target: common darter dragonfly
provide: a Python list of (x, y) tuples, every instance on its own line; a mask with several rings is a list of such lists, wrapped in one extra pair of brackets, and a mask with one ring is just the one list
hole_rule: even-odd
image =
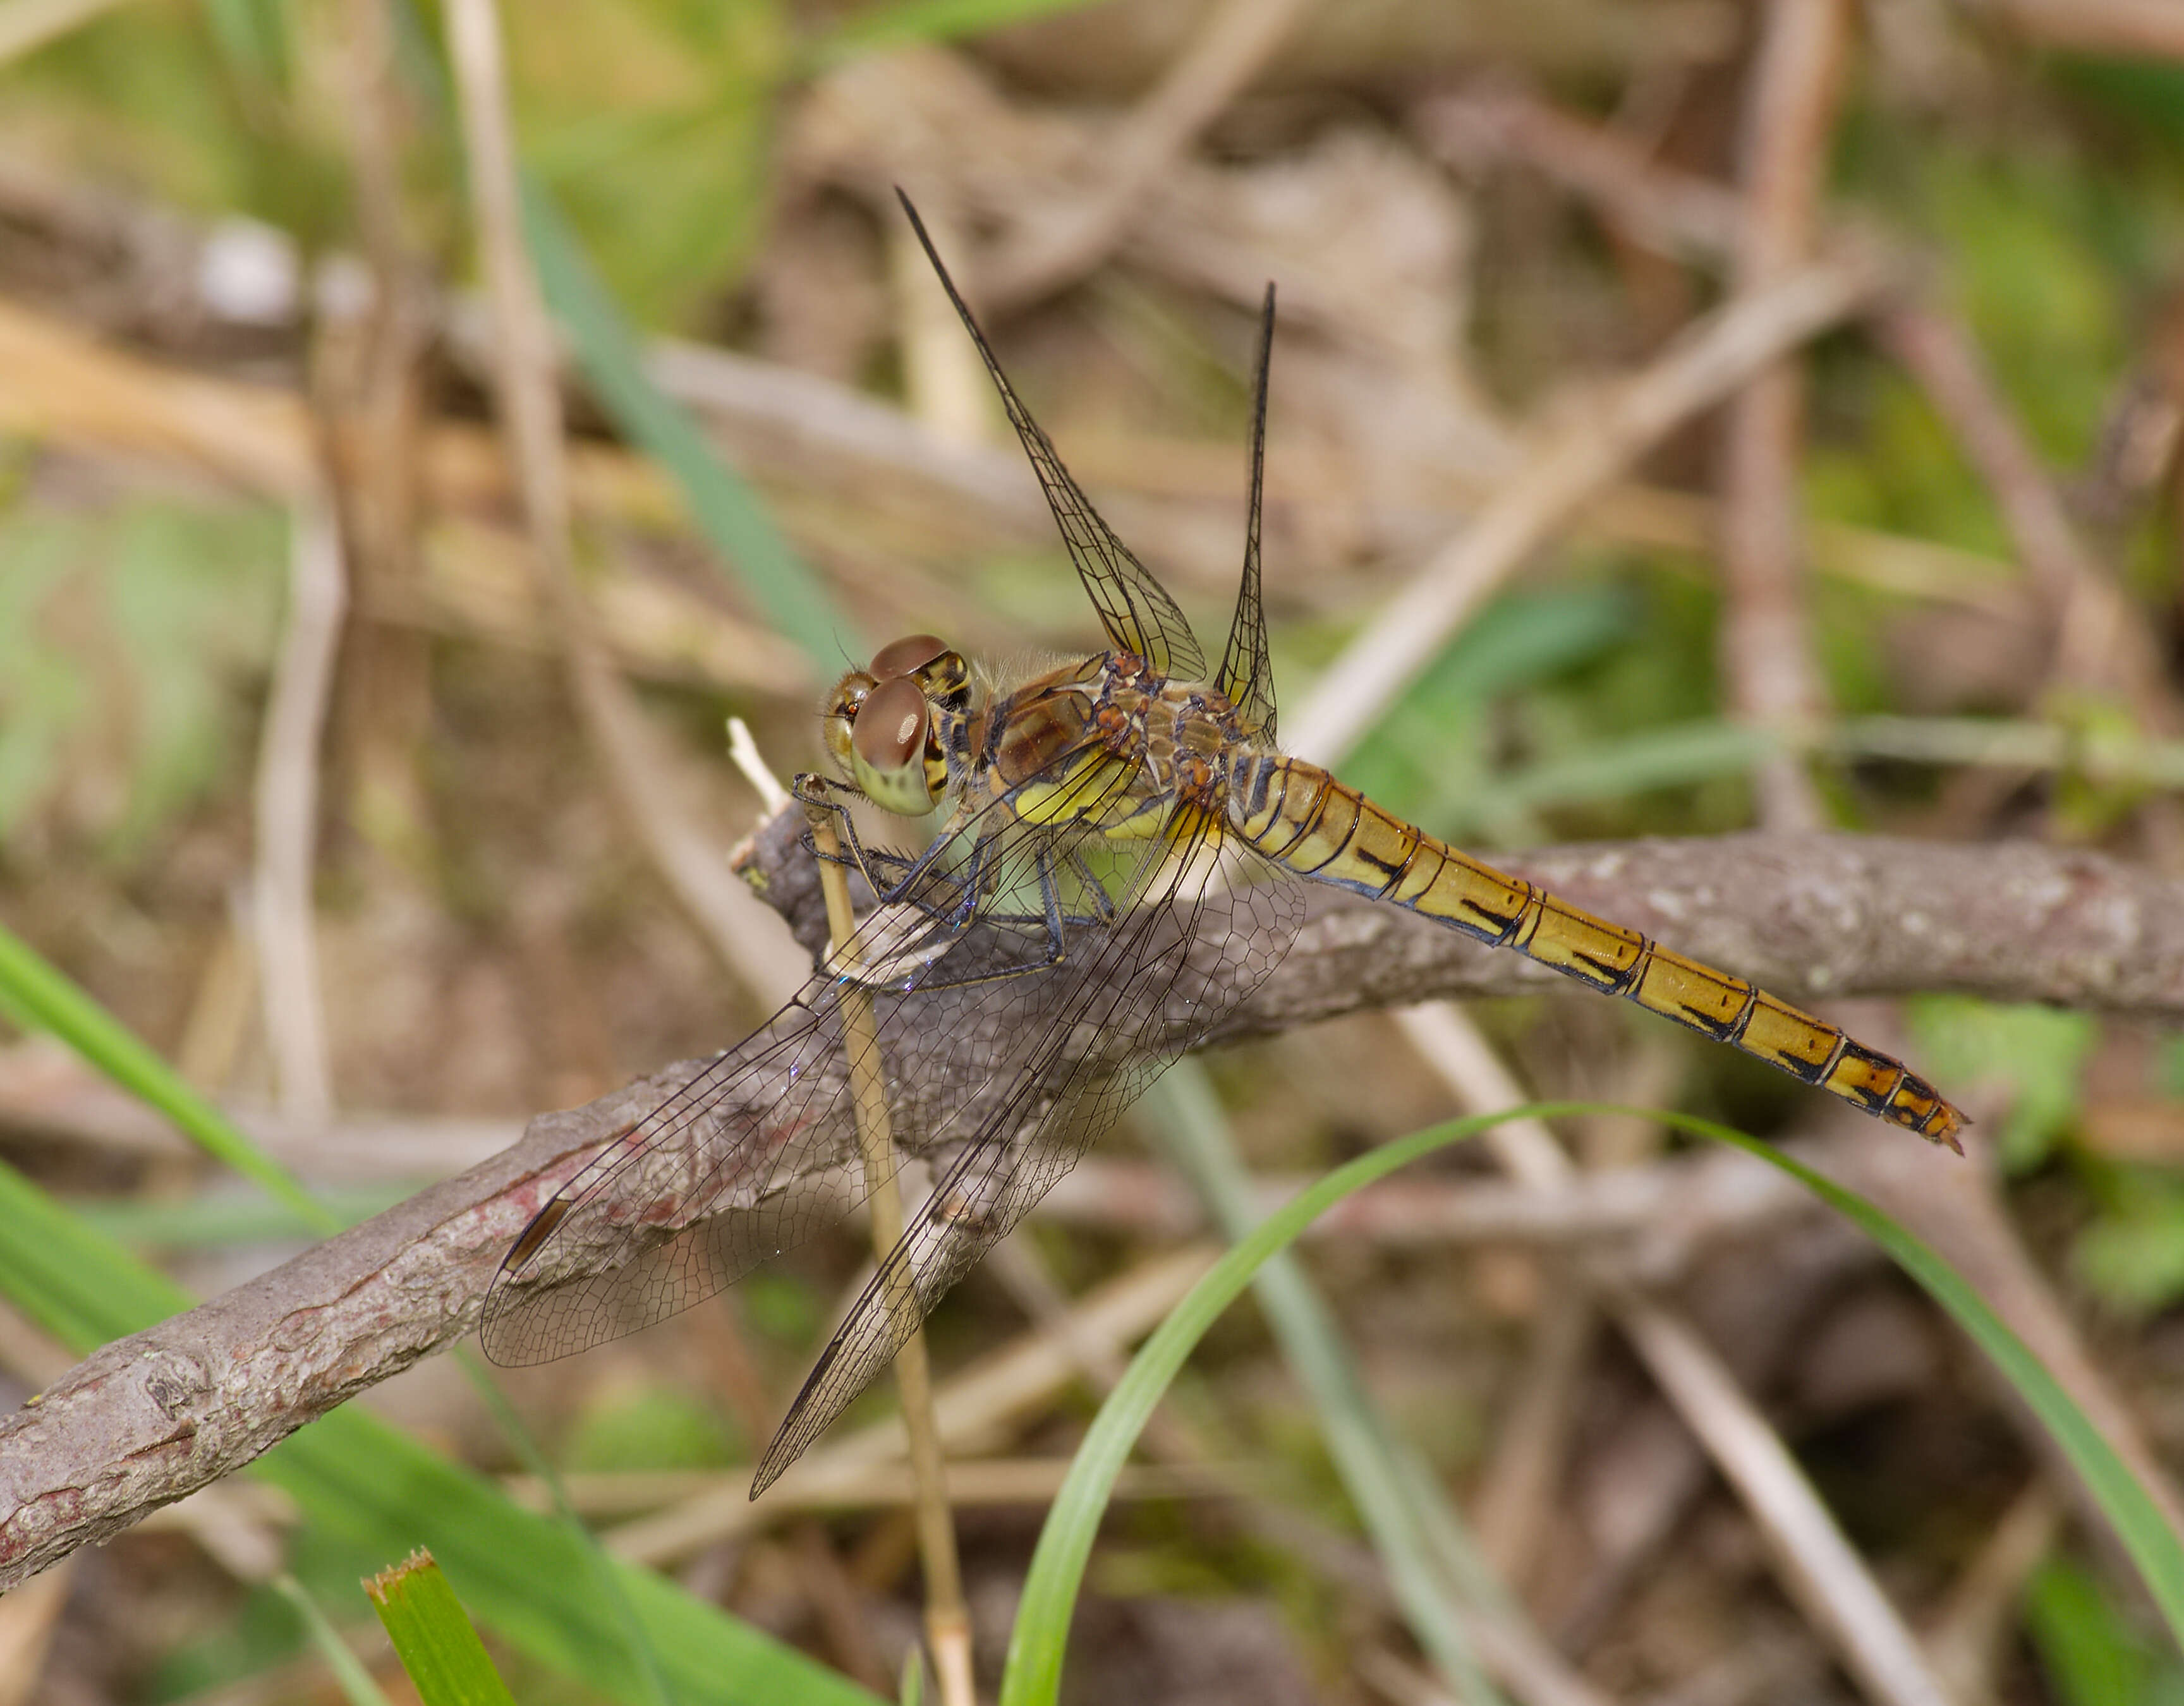
[[(1396, 905), (1730, 1045), (1892, 1123), (1953, 1148), (1964, 1116), (1900, 1062), (1739, 979), (1575, 908), (1392, 816), (1322, 769), (1279, 751), (1260, 583), (1260, 519), (1273, 291), (1267, 292), (1256, 354), (1242, 581), (1225, 649), (1214, 668), (1169, 594), (1106, 527), (1018, 398), (905, 197), (903, 207), (998, 389), (1106, 635), (1110, 649), (1029, 676), (988, 680), (933, 635), (898, 639), (839, 682), (823, 706), (825, 743), (841, 777), (800, 776), (797, 795), (825, 822), (875, 900), (855, 934), (775, 1017), (630, 1127), (546, 1202), (507, 1255), (486, 1299), (482, 1341), (496, 1363), (532, 1364), (583, 1350), (680, 1313), (844, 1216), (872, 1185), (858, 1142), (849, 1038), (873, 1037), (894, 1146), (931, 1167), (934, 1188), (822, 1354), (753, 1477), (753, 1497), (773, 1481), (879, 1373), (939, 1297), (1009, 1231), (1164, 1068), (1231, 1014), (1279, 962), (1301, 921), (1301, 878)], [(932, 844), (916, 853), (865, 845), (848, 811), (857, 799), (906, 819), (945, 811)], [(850, 991), (870, 1022), (844, 1023)]]

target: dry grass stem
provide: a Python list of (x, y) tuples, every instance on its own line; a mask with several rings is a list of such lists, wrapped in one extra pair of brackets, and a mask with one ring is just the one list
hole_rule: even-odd
[(770, 817), (788, 808), (792, 797), (766, 763), (748, 726), (741, 717), (731, 716), (727, 722), (730, 759), (760, 796), (765, 816)]
[[(944, 1457), (934, 1416), (931, 1373), (907, 1265), (896, 1268), (888, 1303), (902, 1342), (893, 1363), (917, 1491), (916, 1514), (926, 1595), (925, 1625), (944, 1706), (975, 1706), (969, 1620), (963, 1595)], [(854, 977), (854, 961), (847, 962), (840, 990), (843, 1048), (848, 1060), (874, 1257), (884, 1268), (904, 1236), (905, 1225), (884, 1073), (870, 994)], [(857, 930), (845, 865), (833, 814), (817, 808), (809, 814), (829, 923), (831, 956), (850, 953)]]
[(2167, 0), (1972, 0), (1978, 9), (1996, 16), (2042, 42), (2082, 51), (2184, 60), (2184, 14)]
[(1986, 487), (2045, 606), (2058, 686), (2103, 696), (2120, 692), (2138, 720), (2149, 729), (2174, 733), (2180, 728), (2178, 711), (2152, 631), (2114, 576), (2082, 543), (2059, 493), (1962, 322), (1926, 302), (1908, 301), (1892, 304), (1878, 320), (1883, 341), (1920, 385)]
[(0, 1706), (29, 1706), (37, 1695), (48, 1652), (75, 1580), (75, 1569), (67, 1563), (8, 1593), (0, 1602)]
[(676, 804), (663, 754), (598, 643), (589, 611), (577, 584), (570, 537), (570, 498), (553, 335), (522, 236), (504, 65), (493, 0), (452, 0), (446, 14), (450, 59), (455, 70), (473, 217), (476, 224), (496, 340), (495, 388), (535, 557), (578, 709), (610, 783), (664, 878), (734, 974), (761, 997), (787, 991), (803, 978), (802, 964)]
[[(748, 1474), (708, 1471), (580, 1472), (563, 1478), (572, 1508), (590, 1519), (628, 1519), (667, 1508), (696, 1496), (748, 1495)], [(915, 1469), (905, 1461), (874, 1460), (853, 1466), (838, 1476), (810, 1482), (793, 1478), (765, 1498), (762, 1518), (769, 1520), (797, 1511), (850, 1511), (914, 1505), (919, 1494)], [(957, 1508), (1040, 1505), (1051, 1502), (1072, 1466), (1067, 1458), (1003, 1458), (959, 1460), (949, 1465), (948, 1497)], [(1249, 1478), (1247, 1464), (1136, 1464), (1125, 1469), (1115, 1488), (1118, 1499), (1230, 1498)], [(518, 1475), (504, 1478), (502, 1486), (527, 1508), (544, 1512), (552, 1508), (550, 1492), (532, 1476)]]
[(287, 622), (261, 738), (255, 795), (254, 919), (264, 1019), (272, 1056), (278, 1104), (283, 1120), (309, 1129), (325, 1122), (333, 1103), (314, 909), (320, 746), (347, 600), (347, 583), (339, 532), (323, 501), (306, 501), (291, 511), (289, 599)]
[[(1667, 1304), (1638, 1289), (1596, 1278), (1604, 1305), (1751, 1513), (1789, 1591), (1872, 1698), (1890, 1706), (1946, 1706), (1946, 1698), (1906, 1625), (1834, 1522), (1786, 1446), (1693, 1327)], [(1466, 1017), (1450, 1006), (1439, 1005), (1397, 1016), (1406, 1034), (1470, 1112), (1489, 1112), (1519, 1105), (1524, 1095)], [(1485, 1136), (1505, 1167), (1528, 1182), (1547, 1186), (1572, 1176), (1573, 1165), (1545, 1125), (1529, 1118), (1504, 1122)]]
[(1096, 266), (1115, 244), (1125, 224), (1199, 133), (1228, 108), (1278, 48), (1312, 0), (1218, 0), (1164, 76), (1089, 160), (1089, 182), (1070, 195), (1026, 213), (1013, 240), (983, 267), (983, 300), (1001, 313), (1066, 287)]
[[(1121, 1349), (1150, 1331), (1213, 1263), (1219, 1252), (1205, 1245), (1193, 1245), (1152, 1257), (1085, 1296), (1074, 1305), (1067, 1330), (1035, 1331), (958, 1372), (936, 1387), (934, 1411), (940, 1442), (956, 1458), (989, 1449), (1018, 1421), (1050, 1404), (1056, 1392), (1079, 1377), (1079, 1365), (1066, 1342), (1071, 1334)], [(748, 1498), (747, 1482), (738, 1477), (711, 1494), (697, 1496), (670, 1511), (616, 1528), (607, 1539), (616, 1555), (657, 1567), (672, 1564), (722, 1540), (771, 1523), (776, 1497), (755, 1504)], [(907, 1451), (903, 1426), (899, 1416), (819, 1446), (793, 1466), (776, 1486), (782, 1507), (840, 1495), (841, 1489), (859, 1485), (874, 1463), (900, 1462)]]
[(1494, 1444), (1479, 1480), (1480, 1492), (1471, 1518), (1481, 1555), (1501, 1579), (1521, 1591), (1552, 1517), (1572, 1425), (1576, 1419), (1575, 1399), (1596, 1339), (1597, 1310), (1585, 1289), (1557, 1268), (1548, 1274), (1548, 1294), (1510, 1397), (1496, 1425)]
[(1597, 495), (1666, 432), (1719, 399), (1769, 362), (1864, 306), (1886, 282), (1886, 270), (1876, 261), (1846, 256), (1808, 267), (1752, 295), (1737, 298), (1691, 328), (1643, 372), (1608, 388), (1594, 406), (1571, 410), (1564, 425), (1546, 433), (1533, 455), (1457, 538), (1420, 571), (1319, 680), (1300, 716), (1284, 722), (1285, 745), (1322, 763), (1349, 748), (1403, 692), (1461, 622), (1546, 542), (1572, 510)]
[[(953, 448), (972, 449), (984, 443), (994, 408), (991, 385), (975, 348), (963, 336), (961, 324), (914, 234), (903, 224), (891, 222), (887, 235), (889, 271), (896, 310), (908, 415), (941, 443)], [(935, 243), (944, 254), (964, 254), (968, 247), (945, 201), (928, 201), (921, 214)], [(975, 274), (967, 282), (974, 298), (984, 298), (978, 279)]]
[[(1793, 354), (1762, 368), (1731, 398), (1721, 426), (1721, 558), (1724, 604), (1717, 642), (1730, 714), (1758, 728), (1792, 727), (1815, 721), (1824, 710), (1805, 605), (1797, 497), (1804, 392), (1802, 366)], [(1764, 288), (1808, 264), (1851, 20), (1848, 0), (1768, 0), (1747, 99), (1742, 149), (1746, 214), (1735, 253), (1734, 286), (1746, 294)], [(1760, 761), (1753, 777), (1759, 824), (1787, 833), (1823, 828), (1825, 816), (1812, 780), (1792, 753), (1778, 750)]]
[(8, 0), (0, 6), (0, 68), (72, 31), (118, 6), (121, 0)]
[(2036, 1478), (2008, 1508), (1948, 1593), (1926, 1636), (1926, 1647), (1936, 1673), (1946, 1680), (1955, 1698), (1980, 1702), (1997, 1698), (1997, 1673), (2005, 1661), (2030, 1575), (2050, 1555), (2062, 1524), (2063, 1505), (2043, 1478)]

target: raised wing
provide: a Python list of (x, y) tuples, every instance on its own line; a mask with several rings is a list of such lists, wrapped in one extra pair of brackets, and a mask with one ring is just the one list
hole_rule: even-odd
[(1013, 1083), (995, 1097), (826, 1348), (754, 1475), (753, 1497), (777, 1480), (883, 1369), (940, 1297), (1008, 1233), (1158, 1074), (1223, 1019), (1279, 961), (1302, 919), (1301, 885), (1283, 880), (1234, 890), (1214, 883), (1217, 831), (1202, 819), (1190, 819), (1140, 862), (1113, 925), (1084, 932), (1063, 964), (1041, 978), (1010, 1016), (1040, 1039)]
[(1188, 681), (1204, 680), (1206, 668), (1203, 650), (1174, 600), (1106, 524), (1062, 463), (1050, 442), (1017, 396), (944, 265), (911, 202), (899, 188), (897, 192), (912, 227), (995, 384), (1006, 413), (1035, 471), (1076, 569), (1111, 640), (1119, 649), (1138, 654), (1159, 672)]
[(1247, 726), (1270, 745), (1276, 740), (1276, 714), (1266, 624), (1261, 594), (1261, 527), (1265, 435), (1271, 351), (1275, 317), (1275, 290), (1270, 282), (1265, 295), (1259, 343), (1255, 363), (1246, 541), (1238, 600), (1215, 685), (1240, 710)]

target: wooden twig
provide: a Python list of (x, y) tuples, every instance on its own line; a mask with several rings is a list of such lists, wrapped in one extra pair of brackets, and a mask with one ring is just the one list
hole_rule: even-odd
[[(549, 1198), (611, 1140), (704, 1068), (682, 1062), (581, 1108), (537, 1117), (514, 1147), (197, 1308), (106, 1347), (56, 1381), (36, 1404), (0, 1420), (0, 1588), (241, 1467), (299, 1426), (473, 1330), (487, 1286), (508, 1247)], [(1648, 930), (1792, 996), (1836, 998), (1940, 987), (2184, 1021), (2184, 886), (2091, 853), (2024, 845), (1963, 848), (1847, 837), (1743, 837), (1547, 850), (1506, 862), (1581, 905)], [(1285, 959), (1232, 1019), (1227, 1035), (1271, 1032), (1373, 1006), (1542, 989), (1557, 981), (1526, 960), (1485, 949), (1402, 912), (1337, 900), (1318, 909)], [(802, 814), (792, 810), (757, 839), (751, 857), (794, 924), (807, 908), (823, 938), (816, 876), (797, 843)], [(908, 1055), (895, 1066), (910, 1079), (941, 1072), (953, 1040), (932, 1038), (933, 1059)], [(1195, 1011), (1173, 1016), (1178, 1035), (1193, 1026)]]

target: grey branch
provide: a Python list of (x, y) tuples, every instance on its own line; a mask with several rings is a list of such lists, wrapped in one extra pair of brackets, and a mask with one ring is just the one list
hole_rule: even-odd
[[(510, 1149), (192, 1311), (103, 1348), (0, 1425), (0, 1590), (242, 1467), (300, 1426), (471, 1330), (500, 1257), (539, 1207), (605, 1142), (699, 1068), (682, 1062), (579, 1109), (538, 1116)], [(2095, 855), (2025, 845), (1950, 846), (1875, 839), (1747, 836), (1546, 849), (1506, 862), (1570, 900), (1823, 1011), (1831, 999), (1938, 990), (2184, 1021), (2184, 886)], [(1236, 1011), (1223, 1036), (1273, 1032), (1367, 1007), (1560, 988), (1549, 973), (1400, 912), (1330, 895), (1271, 978)], [(810, 945), (817, 888), (786, 817), (767, 827), (749, 850), (749, 873)]]

